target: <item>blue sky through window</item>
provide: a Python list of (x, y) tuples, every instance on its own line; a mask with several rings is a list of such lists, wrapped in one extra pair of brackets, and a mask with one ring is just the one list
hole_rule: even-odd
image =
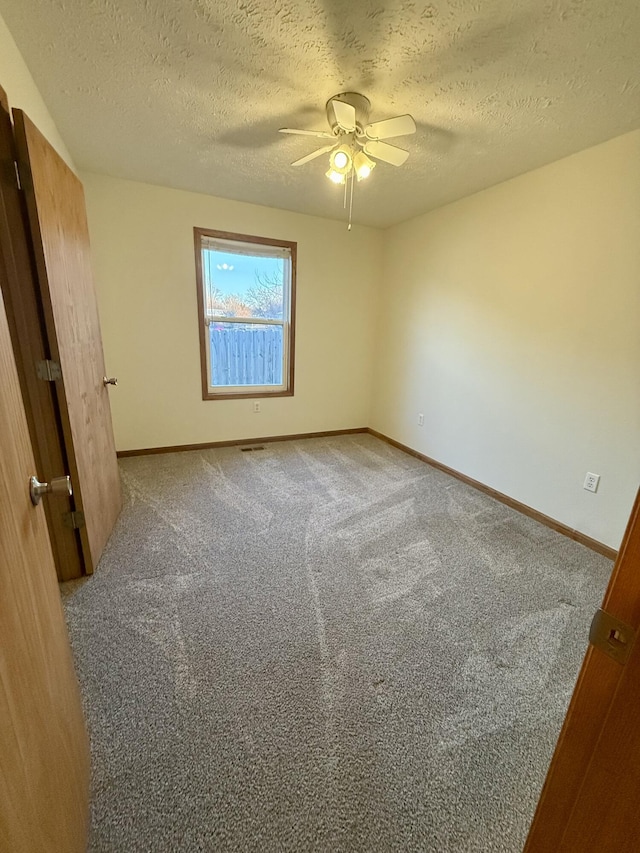
[[(211, 275), (211, 284), (224, 295), (237, 295), (241, 298), (245, 296), (251, 287), (255, 287), (258, 282), (257, 276), (260, 275), (263, 279), (272, 280), (276, 278), (282, 283), (283, 277), (283, 258), (264, 258), (216, 251), (205, 251), (205, 274)], [(225, 270), (224, 264), (228, 265)]]

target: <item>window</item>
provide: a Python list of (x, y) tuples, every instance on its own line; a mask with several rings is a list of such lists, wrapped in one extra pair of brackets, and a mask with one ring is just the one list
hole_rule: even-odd
[(194, 228), (198, 300), (203, 400), (268, 396), (289, 396), (293, 394), (296, 243), (286, 241)]

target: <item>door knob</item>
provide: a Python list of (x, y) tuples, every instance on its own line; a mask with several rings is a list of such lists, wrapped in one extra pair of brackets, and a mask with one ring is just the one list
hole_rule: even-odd
[(118, 381), (116, 377), (112, 377), (108, 378), (107, 376), (103, 377), (103, 383), (105, 387), (109, 385), (117, 386)]
[(55, 496), (65, 496), (70, 497), (73, 493), (71, 481), (69, 476), (64, 476), (53, 478), (50, 483), (46, 483), (40, 482), (34, 475), (30, 479), (30, 494), (31, 500), (34, 505), (38, 505), (43, 494), (51, 494)]

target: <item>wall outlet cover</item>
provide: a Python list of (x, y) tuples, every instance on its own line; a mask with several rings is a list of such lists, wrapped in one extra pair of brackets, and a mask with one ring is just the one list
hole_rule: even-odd
[(597, 490), (600, 478), (600, 475), (589, 472), (587, 472), (584, 483), (583, 487), (584, 489), (595, 493)]

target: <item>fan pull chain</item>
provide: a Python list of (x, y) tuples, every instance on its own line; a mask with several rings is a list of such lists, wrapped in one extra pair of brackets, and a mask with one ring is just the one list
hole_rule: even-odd
[(352, 226), (352, 217), (353, 201), (353, 197), (355, 177), (352, 170), (351, 177), (350, 199), (349, 208), (348, 231), (350, 231)]
[(347, 201), (348, 179), (348, 174), (347, 176), (344, 183), (344, 190), (343, 209), (345, 209), (346, 211), (347, 205)]

